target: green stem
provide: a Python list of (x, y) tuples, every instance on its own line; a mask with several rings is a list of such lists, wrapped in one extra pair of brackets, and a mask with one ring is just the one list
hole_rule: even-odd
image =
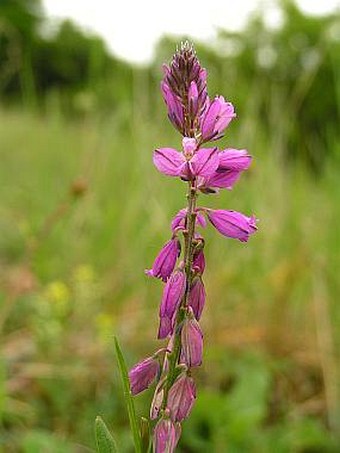
[(168, 393), (176, 377), (176, 367), (179, 360), (181, 348), (181, 335), (179, 327), (185, 316), (185, 308), (188, 304), (188, 299), (190, 291), (192, 280), (193, 245), (193, 241), (195, 232), (196, 216), (196, 211), (195, 213), (197, 194), (196, 181), (194, 180), (188, 183), (188, 192), (187, 196), (188, 202), (188, 207), (186, 219), (186, 230), (184, 233), (185, 238), (184, 245), (184, 269), (186, 276), (186, 290), (177, 313), (174, 329), (174, 342), (171, 353), (165, 355), (165, 360), (169, 360), (169, 368), (167, 373), (167, 377), (164, 388), (164, 395), (162, 407), (166, 409)]

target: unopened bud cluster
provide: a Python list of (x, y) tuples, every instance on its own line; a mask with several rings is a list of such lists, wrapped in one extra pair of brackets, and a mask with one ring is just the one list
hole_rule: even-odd
[(154, 452), (159, 453), (175, 451), (181, 432), (181, 423), (190, 413), (196, 399), (196, 386), (190, 370), (201, 365), (203, 349), (203, 334), (199, 324), (206, 298), (206, 293), (202, 277), (205, 269), (204, 239), (198, 229), (206, 228), (207, 220), (224, 236), (246, 242), (256, 230), (256, 218), (231, 210), (216, 210), (197, 206), (198, 194), (216, 193), (221, 189), (231, 190), (243, 171), (248, 169), (252, 159), (246, 150), (229, 148), (220, 150), (215, 146), (201, 147), (204, 143), (222, 138), (226, 128), (235, 116), (234, 107), (221, 96), (209, 99), (207, 92), (207, 72), (201, 66), (192, 45), (185, 41), (176, 52), (169, 66), (164, 65), (164, 77), (161, 86), (170, 121), (183, 136), (181, 151), (169, 147), (159, 148), (154, 151), (153, 162), (160, 172), (188, 183), (188, 206), (177, 213), (171, 223), (171, 238), (162, 248), (147, 274), (165, 282), (159, 312), (158, 338), (168, 340), (168, 346), (133, 367), (129, 374), (132, 395), (138, 394), (156, 382), (156, 387), (150, 411), (150, 419), (155, 420), (154, 435)]

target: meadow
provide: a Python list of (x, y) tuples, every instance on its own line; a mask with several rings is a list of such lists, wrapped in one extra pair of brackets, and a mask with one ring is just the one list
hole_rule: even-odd
[[(186, 203), (186, 185), (160, 174), (152, 164), (152, 151), (158, 147), (181, 147), (180, 140), (168, 121), (159, 89), (162, 63), (170, 60), (176, 46), (173, 38), (164, 37), (155, 50), (154, 62), (142, 69), (110, 55), (102, 39), (87, 33), (65, 19), (50, 37), (40, 34), (41, 27), (49, 25), (39, 0), (8, 1), (0, 3), (0, 342), (0, 453), (83, 453), (95, 451), (94, 420), (99, 413), (114, 433), (122, 453), (134, 451), (113, 346), (113, 335), (118, 337), (129, 367), (161, 346), (156, 337), (162, 284), (145, 276), (161, 246), (170, 238), (170, 220)], [(220, 30), (212, 46), (195, 43), (202, 65), (209, 70), (209, 95), (221, 94), (234, 103), (238, 117), (229, 127), (219, 146), (246, 149), (255, 159), (233, 190), (198, 198), (201, 205), (256, 214), (259, 229), (247, 244), (226, 239), (207, 226), (205, 283), (208, 295), (202, 322), (205, 337), (204, 364), (195, 374), (199, 394), (190, 418), (184, 422), (178, 453), (334, 453), (340, 451), (340, 279), (340, 137), (340, 26), (338, 14), (313, 18), (300, 12), (293, 1), (280, 2), (284, 20), (280, 29), (268, 29), (259, 11), (239, 33)], [(138, 415), (147, 415), (152, 392), (147, 391), (135, 398)]]
[[(160, 246), (169, 238), (171, 217), (185, 204), (185, 187), (159, 174), (151, 163), (152, 150), (158, 146), (179, 146), (178, 139), (165, 117), (165, 110), (160, 101), (156, 115), (148, 114), (145, 87), (139, 86), (134, 104), (111, 115), (86, 114), (72, 121), (52, 104), (44, 113), (12, 108), (0, 112), (1, 187), (1, 294), (0, 317), (2, 344), (0, 399), (1, 427), (0, 448), (5, 452), (86, 452), (94, 448), (93, 420), (100, 413), (114, 432), (123, 451), (132, 451), (127, 419), (113, 352), (112, 334), (119, 336), (128, 364), (132, 365), (159, 344), (155, 337), (161, 285), (145, 276), (144, 269), (150, 266)], [(201, 204), (255, 213), (259, 219), (259, 231), (246, 245), (228, 240), (206, 229), (207, 272), (206, 279), (208, 298), (203, 320), (206, 348), (203, 368), (197, 374), (199, 396), (190, 420), (186, 421), (179, 451), (188, 452), (335, 452), (340, 448), (339, 335), (340, 310), (338, 305), (340, 257), (339, 165), (336, 160), (327, 159), (321, 176), (313, 174), (302, 164), (289, 165), (282, 157), (282, 136), (279, 129), (268, 135), (258, 127), (258, 113), (249, 105), (244, 105), (223, 141), (224, 146), (246, 147), (255, 158), (252, 167), (232, 191), (201, 198)], [(136, 398), (138, 413), (146, 415), (150, 393)], [(330, 145), (339, 153), (339, 144), (334, 140)]]

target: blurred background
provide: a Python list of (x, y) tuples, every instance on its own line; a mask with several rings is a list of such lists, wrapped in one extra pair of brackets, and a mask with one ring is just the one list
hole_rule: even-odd
[[(180, 147), (180, 138), (168, 121), (159, 89), (162, 62), (168, 62), (181, 38), (193, 38), (202, 65), (209, 70), (209, 95), (222, 94), (235, 105), (238, 115), (219, 146), (247, 148), (254, 157), (253, 165), (232, 191), (203, 199), (205, 205), (256, 214), (260, 220), (258, 233), (246, 244), (226, 239), (207, 228), (207, 269), (205, 277), (208, 298), (202, 322), (205, 333), (204, 366), (197, 371), (198, 398), (190, 419), (185, 422), (178, 452), (283, 452), (340, 452), (340, 303), (340, 177), (340, 16), (335, 2), (296, 2), (221, 2), (212, 0), (206, 5), (146, 1), (134, 6), (128, 1), (121, 8), (99, 0), (90, 6), (81, 1), (0, 0), (0, 8), (0, 368), (0, 452), (89, 452), (94, 448), (93, 421), (100, 413), (115, 433), (123, 452), (133, 451), (113, 350), (112, 334), (118, 335), (129, 366), (159, 347), (156, 337), (161, 284), (145, 277), (144, 272), (170, 234), (170, 219), (185, 203), (185, 185), (157, 173), (151, 162), (152, 150), (159, 146)], [(147, 415), (152, 391), (136, 397), (137, 413)]]

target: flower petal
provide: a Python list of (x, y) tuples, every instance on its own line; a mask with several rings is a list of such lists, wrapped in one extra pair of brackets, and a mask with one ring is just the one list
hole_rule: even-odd
[(153, 160), (154, 164), (159, 171), (164, 174), (171, 176), (178, 176), (181, 172), (182, 166), (185, 161), (183, 154), (172, 148), (160, 148), (155, 150), (153, 156)]
[(224, 169), (242, 171), (248, 169), (251, 163), (252, 158), (245, 149), (238, 150), (238, 149), (229, 148), (224, 150), (219, 153), (219, 169)]
[(216, 148), (200, 148), (194, 155), (190, 162), (191, 162), (193, 173), (196, 176), (210, 177), (214, 173), (218, 167), (219, 163), (219, 156)]
[(243, 214), (236, 211), (218, 210), (206, 210), (209, 220), (212, 224), (222, 235), (240, 240), (242, 242), (247, 242), (249, 238), (250, 234), (255, 233), (257, 229), (256, 224), (256, 219), (254, 216), (248, 217)]
[(204, 182), (204, 187), (207, 188), (209, 187), (214, 188), (225, 188), (231, 190), (233, 186), (238, 180), (241, 174), (241, 171), (231, 170), (224, 170), (220, 171), (219, 168), (213, 175)]

